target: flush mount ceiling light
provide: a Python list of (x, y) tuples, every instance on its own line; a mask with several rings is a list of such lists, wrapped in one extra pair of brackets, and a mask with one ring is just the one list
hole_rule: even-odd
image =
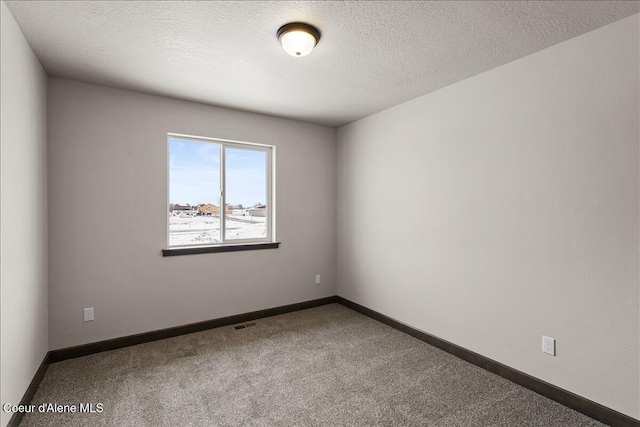
[(277, 32), (277, 36), (285, 51), (290, 55), (296, 57), (302, 57), (307, 55), (311, 52), (318, 42), (320, 38), (320, 33), (314, 26), (299, 22), (294, 22), (282, 26)]

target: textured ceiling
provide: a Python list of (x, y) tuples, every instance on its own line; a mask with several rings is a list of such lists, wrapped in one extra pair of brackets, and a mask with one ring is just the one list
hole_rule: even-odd
[[(48, 74), (108, 86), (129, 89), (334, 126), (342, 125), (488, 70), (638, 12), (638, 2), (583, 1), (527, 2), (516, 1), (386, 2), (284, 2), (250, 1), (228, 2), (154, 2), (53, 1), (49, 2), (6, 2)], [(304, 21), (319, 27), (323, 37), (316, 49), (306, 58), (292, 58), (283, 51), (274, 34), (280, 26), (290, 21)]]

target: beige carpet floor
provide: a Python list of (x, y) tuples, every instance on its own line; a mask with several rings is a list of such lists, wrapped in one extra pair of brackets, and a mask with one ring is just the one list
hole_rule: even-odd
[(77, 405), (81, 403), (103, 403), (103, 413), (28, 414), (23, 418), (22, 427), (57, 426), (469, 426), (602, 426), (596, 421), (340, 305), (333, 304), (258, 320), (256, 326), (236, 331), (231, 327), (224, 327), (51, 364), (34, 398), (33, 404), (50, 403)]

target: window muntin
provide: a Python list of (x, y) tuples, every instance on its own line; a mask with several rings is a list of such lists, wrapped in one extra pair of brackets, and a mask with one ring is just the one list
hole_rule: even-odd
[(215, 139), (168, 134), (168, 199), (167, 242), (169, 248), (273, 242), (272, 164), (274, 147), (263, 145)]

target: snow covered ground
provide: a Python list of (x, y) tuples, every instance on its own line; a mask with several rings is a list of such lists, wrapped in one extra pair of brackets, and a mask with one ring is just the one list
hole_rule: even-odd
[[(170, 216), (169, 232), (170, 242), (170, 246), (189, 245), (203, 245), (220, 242), (220, 220), (218, 216), (197, 216), (190, 218), (182, 218), (175, 216)], [(266, 237), (266, 218), (245, 216), (226, 215), (226, 239), (244, 239)]]

